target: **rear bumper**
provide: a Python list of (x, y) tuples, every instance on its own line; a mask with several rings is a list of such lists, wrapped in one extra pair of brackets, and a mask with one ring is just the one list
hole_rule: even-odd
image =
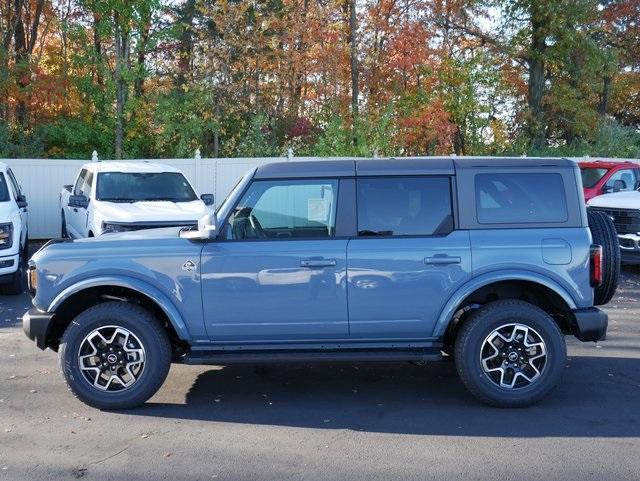
[(35, 342), (38, 348), (43, 350), (47, 347), (46, 343), (49, 330), (54, 314), (41, 311), (36, 308), (32, 308), (24, 314), (22, 319), (23, 323), (23, 329), (27, 337)]
[(592, 308), (582, 309), (577, 309), (573, 311), (575, 321), (574, 336), (582, 341), (594, 341), (605, 340), (608, 324), (608, 315), (603, 311), (597, 308), (593, 307)]

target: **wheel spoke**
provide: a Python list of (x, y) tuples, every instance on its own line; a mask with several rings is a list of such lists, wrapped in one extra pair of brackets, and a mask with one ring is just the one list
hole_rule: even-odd
[(102, 391), (121, 391), (129, 388), (136, 383), (142, 374), (145, 366), (146, 356), (144, 347), (135, 334), (122, 326), (103, 326), (93, 331), (86, 336), (80, 346), (78, 353), (78, 365), (86, 381), (94, 387)]
[(517, 389), (529, 385), (534, 382), (541, 376), (545, 366), (547, 353), (544, 340), (537, 331), (529, 326), (519, 323), (511, 323), (500, 326), (487, 335), (481, 347), (480, 360), (484, 373), (493, 383), (502, 388), (509, 389)]

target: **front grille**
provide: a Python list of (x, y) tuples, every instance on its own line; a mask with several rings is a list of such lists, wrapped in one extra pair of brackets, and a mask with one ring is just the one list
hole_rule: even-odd
[(640, 232), (640, 210), (612, 208), (596, 207), (590, 207), (590, 210), (601, 212), (609, 216), (613, 221), (618, 234), (636, 233)]

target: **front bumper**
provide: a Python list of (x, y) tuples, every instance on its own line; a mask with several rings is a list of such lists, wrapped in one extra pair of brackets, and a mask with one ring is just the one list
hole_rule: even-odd
[(19, 254), (17, 253), (13, 255), (0, 255), (0, 283), (10, 282), (14, 273), (15, 273), (19, 266)]
[(32, 308), (24, 314), (22, 319), (23, 323), (23, 329), (27, 337), (35, 342), (38, 348), (43, 350), (47, 348), (47, 337), (54, 315), (51, 313), (41, 311), (36, 308)]
[(573, 310), (575, 320), (574, 333), (575, 337), (582, 341), (594, 341), (605, 340), (608, 324), (608, 315), (603, 311), (597, 308), (593, 307), (591, 308)]
[(622, 263), (629, 264), (640, 264), (640, 236), (635, 234), (619, 234), (618, 237), (620, 248)]

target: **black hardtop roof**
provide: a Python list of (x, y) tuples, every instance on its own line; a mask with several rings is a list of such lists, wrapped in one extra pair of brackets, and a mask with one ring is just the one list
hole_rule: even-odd
[(577, 165), (574, 161), (564, 158), (512, 157), (410, 157), (338, 160), (313, 160), (278, 162), (268, 164), (258, 167), (254, 178), (264, 179), (277, 178), (346, 177), (380, 175), (416, 175), (435, 174), (450, 175), (454, 174), (456, 169), (475, 168), (501, 168), (514, 167), (518, 168), (555, 167), (568, 167), (573, 168)]

